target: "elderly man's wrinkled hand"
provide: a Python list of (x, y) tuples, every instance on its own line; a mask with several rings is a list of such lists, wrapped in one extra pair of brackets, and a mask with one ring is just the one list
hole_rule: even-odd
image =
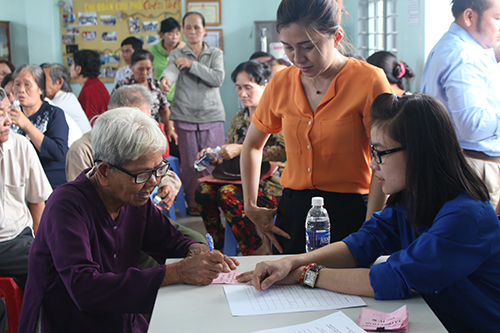
[(215, 252), (202, 252), (196, 255), (187, 257), (180, 262), (179, 263), (178, 271), (183, 283), (194, 285), (207, 285), (211, 283), (213, 279), (218, 277), (219, 273), (223, 271), (224, 267), (227, 263), (225, 262), (224, 255), (217, 251)]

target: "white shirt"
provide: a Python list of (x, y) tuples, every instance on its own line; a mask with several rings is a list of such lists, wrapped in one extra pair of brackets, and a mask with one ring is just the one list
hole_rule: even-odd
[(25, 137), (11, 132), (7, 141), (0, 145), (0, 197), (1, 201), (0, 208), (0, 242), (15, 238), (18, 234), (28, 226), (32, 228), (33, 222), (32, 217), (25, 201), (32, 203), (38, 203), (47, 200), (52, 192), (52, 188), (45, 174), (35, 150), (32, 144)]
[[(125, 79), (125, 78), (130, 77), (133, 75), (133, 71), (131, 69), (129, 65), (127, 65), (117, 70), (115, 76), (114, 83), (115, 87), (117, 83), (118, 82)], [(153, 79), (153, 72), (151, 72), (149, 76), (149, 78)]]
[(66, 92), (59, 90), (56, 94), (52, 100), (55, 105), (59, 107), (73, 119), (81, 129), (82, 134), (87, 132), (91, 130), (91, 126), (89, 121), (77, 98), (74, 94), (70, 92)]
[(45, 99), (49, 104), (54, 105), (60, 108), (64, 111), (65, 118), (68, 125), (69, 130), (68, 135), (68, 146), (69, 148), (72, 144), (72, 143), (79, 139), (83, 134), (83, 133), (79, 126), (73, 118), (68, 114), (64, 108), (58, 105), (52, 100), (50, 100), (47, 96)]
[(115, 75), (114, 84), (116, 87), (117, 82), (123, 80), (128, 77), (131, 77), (133, 74), (132, 70), (131, 70), (129, 65), (127, 65), (117, 70)]

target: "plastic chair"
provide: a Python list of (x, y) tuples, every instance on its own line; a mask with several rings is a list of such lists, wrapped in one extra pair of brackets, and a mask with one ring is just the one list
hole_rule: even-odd
[(5, 301), (7, 312), (7, 326), (6, 333), (17, 333), (19, 323), (19, 319), (21, 311), (22, 301), (24, 292), (16, 283), (13, 278), (9, 277), (0, 277), (0, 298), (3, 298)]
[(224, 254), (228, 256), (236, 256), (239, 247), (234, 235), (229, 225), (226, 220), (225, 230), (224, 243)]
[[(175, 207), (179, 210), (179, 214), (182, 218), (187, 216), (184, 194), (183, 186), (181, 184), (181, 187), (175, 199), (171, 209), (172, 211)], [(179, 178), (181, 178), (181, 176), (179, 160), (177, 157), (170, 155), (167, 159), (170, 163), (170, 168), (176, 173)], [(175, 219), (175, 211), (174, 213), (174, 221)]]

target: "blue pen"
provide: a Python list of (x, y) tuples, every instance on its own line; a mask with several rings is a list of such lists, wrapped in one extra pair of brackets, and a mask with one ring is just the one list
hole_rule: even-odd
[(213, 240), (212, 236), (208, 233), (207, 232), (206, 237), (210, 252), (213, 252), (214, 247)]

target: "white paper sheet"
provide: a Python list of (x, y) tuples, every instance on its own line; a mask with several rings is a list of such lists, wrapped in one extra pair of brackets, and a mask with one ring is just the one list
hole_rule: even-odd
[(255, 333), (367, 333), (359, 327), (348, 317), (340, 311), (327, 316), (307, 323), (275, 329), (271, 329), (254, 332)]
[(242, 316), (310, 311), (329, 310), (353, 307), (365, 306), (366, 304), (360, 297), (348, 295), (320, 289), (313, 289), (297, 284), (292, 285), (274, 285), (260, 294), (253, 286), (247, 285), (228, 285), (223, 287), (233, 316)]

